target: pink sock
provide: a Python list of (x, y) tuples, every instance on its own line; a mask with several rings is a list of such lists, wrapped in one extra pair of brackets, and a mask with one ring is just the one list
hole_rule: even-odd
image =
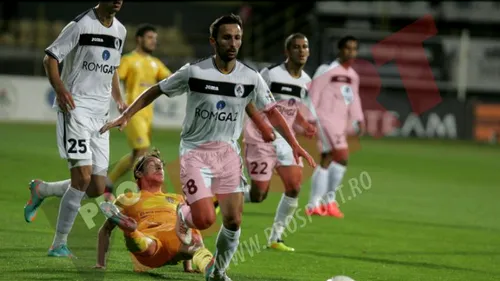
[(181, 211), (184, 217), (186, 223), (189, 228), (196, 228), (193, 222), (191, 211), (190, 207), (188, 205), (184, 205), (182, 206), (181, 207)]

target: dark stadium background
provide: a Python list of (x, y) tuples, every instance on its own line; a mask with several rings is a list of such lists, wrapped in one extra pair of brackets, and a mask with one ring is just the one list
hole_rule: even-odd
[[(216, 17), (229, 13), (240, 14), (244, 20), (244, 39), (239, 59), (258, 69), (283, 60), (283, 41), (291, 32), (303, 32), (309, 39), (311, 55), (305, 69), (312, 76), (318, 66), (334, 59), (336, 40), (349, 33), (360, 39), (359, 58), (374, 64), (372, 46), (428, 15), (438, 33), (423, 42), (427, 61), (411, 61), (413, 52), (397, 42), (404, 61), (399, 67), (411, 68), (413, 90), (418, 92), (422, 104), (431, 93), (429, 86), (436, 84), (442, 101), (422, 113), (414, 113), (398, 67), (393, 61), (376, 68), (382, 86), (375, 99), (369, 82), (362, 87), (361, 95), (367, 122), (372, 129), (354, 148), (344, 183), (345, 219), (341, 221), (321, 218), (295, 230), (285, 239), (298, 250), (293, 255), (267, 252), (249, 253), (248, 247), (258, 236), (263, 244), (263, 230), (271, 223), (281, 190), (279, 181), (273, 180), (273, 192), (263, 204), (245, 206), (241, 252), (246, 253), (245, 260), (231, 267), (230, 275), (236, 280), (325, 280), (334, 275), (348, 275), (357, 280), (437, 280), (500, 280), (500, 239), (499, 176), (498, 172), (500, 120), (500, 3), (491, 1), (400, 1), (330, 1), (294, 3), (230, 1), (208, 2), (125, 2), (117, 17), (129, 30), (124, 52), (134, 49), (134, 35), (136, 26), (147, 21), (159, 27), (159, 45), (155, 53), (173, 72), (184, 64), (213, 53), (208, 42), (208, 27)], [(83, 221), (78, 222), (69, 238), (80, 261), (50, 260), (45, 255), (53, 235), (58, 199), (50, 200), (35, 224), (27, 225), (22, 218), (22, 208), (28, 196), (26, 185), (34, 176), (56, 181), (67, 177), (67, 168), (57, 153), (54, 122), (55, 114), (49, 107), (55, 95), (47, 84), (42, 64), (45, 49), (71, 19), (97, 3), (91, 2), (29, 2), (0, 3), (0, 166), (1, 182), (0, 253), (0, 280), (52, 280), (71, 278), (78, 280), (140, 280), (144, 279), (201, 280), (199, 276), (187, 276), (175, 268), (144, 276), (134, 276), (120, 236), (116, 235), (111, 265), (105, 275), (95, 277), (90, 269), (95, 255), (95, 229), (87, 229)], [(154, 144), (165, 152), (170, 176), (169, 190), (178, 190), (176, 158), (182, 105), (165, 98), (155, 107), (160, 126), (154, 132)], [(114, 131), (111, 138), (111, 157), (114, 162), (129, 150), (124, 135)], [(349, 179), (358, 179), (364, 171), (372, 178), (372, 187), (359, 194), (351, 187)], [(307, 200), (311, 170), (306, 168), (301, 207)], [(423, 78), (420, 74), (427, 67), (431, 68), (434, 79)], [(382, 131), (383, 123), (397, 116), (390, 130)], [(313, 142), (302, 140), (318, 156)], [(214, 237), (212, 232), (206, 242), (212, 249)], [(370, 81), (369, 76), (361, 70), (361, 81)]]

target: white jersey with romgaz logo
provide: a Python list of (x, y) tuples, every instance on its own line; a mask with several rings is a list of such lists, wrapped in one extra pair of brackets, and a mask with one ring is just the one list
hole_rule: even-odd
[[(301, 105), (303, 105), (311, 116), (305, 116), (305, 118), (311, 117), (316, 118), (315, 111), (308, 95), (308, 85), (312, 80), (305, 71), (302, 71), (300, 77), (293, 77), (288, 71), (284, 62), (282, 63), (273, 65), (262, 69), (261, 74), (263, 78), (268, 85), (277, 102), (277, 108), (286, 120), (288, 125), (292, 128), (299, 110), (302, 110)], [(248, 119), (245, 125), (244, 138), (244, 142), (256, 144), (264, 142), (260, 132), (252, 121)], [(284, 140), (278, 132), (276, 142), (283, 142)], [(269, 126), (272, 126), (267, 117), (263, 114), (263, 118)]]
[[(79, 15), (65, 27), (55, 41), (45, 50), (46, 54), (56, 59), (59, 63), (64, 62), (61, 78), (66, 88), (72, 95), (76, 107), (73, 113), (80, 116), (103, 117), (108, 114), (110, 106), (112, 79), (116, 69), (119, 65), (124, 43), (126, 36), (126, 29), (115, 17), (110, 28), (104, 26), (97, 17), (95, 9), (93, 8)], [(53, 107), (58, 107), (56, 100)]]
[(241, 134), (246, 107), (252, 100), (258, 108), (264, 111), (269, 110), (276, 104), (268, 87), (262, 77), (258, 72), (238, 61), (230, 74), (222, 74), (215, 65), (214, 57), (209, 57), (196, 62), (185, 65), (172, 75), (159, 83), (160, 88), (167, 96), (171, 97), (187, 93), (186, 113), (181, 134), (181, 146), (194, 149), (200, 145), (210, 142), (219, 141), (236, 144)]

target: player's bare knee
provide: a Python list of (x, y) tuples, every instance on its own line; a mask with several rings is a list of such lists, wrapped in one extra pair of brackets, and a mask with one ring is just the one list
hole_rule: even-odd
[(347, 149), (340, 149), (333, 152), (332, 153), (332, 159), (334, 162), (344, 166), (347, 166), (348, 158), (349, 154)]
[(296, 174), (292, 174), (288, 177), (284, 179), (285, 191), (285, 195), (289, 197), (296, 198), (297, 198), (300, 192), (302, 179), (300, 175), (298, 173)]
[(348, 163), (348, 160), (346, 159), (340, 159), (336, 161), (335, 162), (341, 165), (346, 167)]
[(72, 187), (76, 188), (83, 191), (87, 189), (91, 181), (91, 169), (86, 169), (86, 167), (76, 167), (71, 170), (71, 183)]
[(96, 175), (92, 175), (90, 183), (86, 192), (86, 193), (89, 198), (93, 198), (101, 196), (105, 191), (106, 189), (106, 178), (101, 176)]
[(300, 192), (300, 183), (298, 186), (294, 185), (293, 188), (286, 189), (285, 194), (288, 197), (293, 198), (297, 198)]
[(263, 201), (264, 201), (267, 196), (267, 193), (265, 192), (257, 191), (255, 192), (251, 192), (250, 194), (250, 198), (252, 203), (259, 203)]
[(333, 160), (331, 154), (329, 153), (323, 153), (321, 156), (320, 165), (322, 168), (327, 169), (330, 164), (332, 161)]
[(208, 229), (209, 228), (215, 223), (216, 219), (215, 213), (213, 212), (205, 212), (207, 213), (203, 213), (203, 215), (195, 215), (193, 212), (192, 216), (193, 222), (197, 229), (202, 230)]
[(233, 215), (228, 215), (223, 217), (223, 223), (224, 227), (230, 230), (234, 231), (238, 230), (241, 224), (241, 214), (231, 214)]
[(77, 188), (81, 190), (86, 190), (88, 187), (91, 181), (91, 176), (89, 175), (82, 175), (79, 177), (72, 177), (72, 186)]
[(269, 187), (269, 183), (267, 182), (252, 182), (252, 187), (250, 192), (250, 196), (251, 202), (255, 203), (259, 203), (263, 201), (267, 198), (267, 192)]

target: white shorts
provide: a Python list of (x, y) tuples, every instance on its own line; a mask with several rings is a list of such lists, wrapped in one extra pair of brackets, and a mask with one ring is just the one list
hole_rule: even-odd
[(211, 198), (215, 195), (222, 196), (233, 193), (240, 193), (246, 191), (247, 187), (247, 183), (244, 175), (242, 161), (239, 146), (235, 144), (224, 143), (224, 144), (214, 142), (205, 146), (201, 146), (195, 149), (185, 147), (181, 141), (180, 148), (180, 177), (183, 187), (183, 191), (186, 196), (187, 202), (191, 204), (203, 198)]
[(106, 176), (109, 163), (109, 131), (101, 135), (99, 131), (108, 120), (104, 118), (96, 118), (81, 116), (69, 113), (58, 112), (57, 125), (57, 139), (58, 149), (61, 157), (68, 160), (69, 168), (81, 166), (92, 166), (92, 174)]

